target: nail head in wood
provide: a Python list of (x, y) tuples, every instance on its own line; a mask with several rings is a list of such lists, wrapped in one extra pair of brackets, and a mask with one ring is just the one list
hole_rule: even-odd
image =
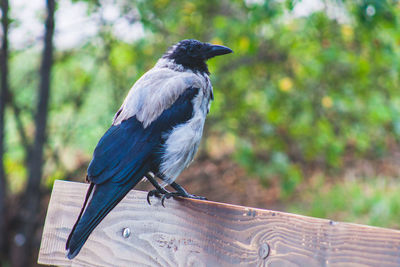
[(124, 238), (128, 238), (129, 237), (131, 232), (129, 228), (124, 228), (122, 234)]

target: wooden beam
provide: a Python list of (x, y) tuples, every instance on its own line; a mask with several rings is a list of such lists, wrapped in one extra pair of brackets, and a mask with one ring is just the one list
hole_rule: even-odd
[(151, 207), (146, 202), (146, 192), (132, 190), (101, 223), (92, 233), (78, 256), (71, 261), (66, 258), (65, 241), (79, 213), (88, 185), (74, 182), (56, 181), (53, 190), (48, 209), (38, 261), (40, 264), (66, 266), (227, 266), (400, 266), (400, 231), (314, 218), (281, 212), (197, 200), (179, 199), (170, 199), (165, 201), (165, 208), (161, 206), (159, 199), (153, 197)]

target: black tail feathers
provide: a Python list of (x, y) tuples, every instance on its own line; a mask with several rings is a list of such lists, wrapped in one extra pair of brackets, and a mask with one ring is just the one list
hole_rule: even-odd
[[(132, 188), (132, 185), (120, 185), (112, 183), (107, 183), (96, 185), (92, 183), (87, 192), (85, 201), (79, 216), (67, 240), (66, 247), (68, 259), (73, 259), (79, 252), (93, 230), (102, 220), (123, 198)], [(86, 208), (85, 207), (93, 189), (94, 188), (93, 195)]]
[(77, 220), (76, 221), (71, 231), (66, 243), (66, 250), (70, 249), (69, 248), (69, 244), (72, 236), (81, 218), (87, 204), (87, 202), (90, 196), (93, 189), (94, 185), (93, 183), (90, 183), (90, 185), (86, 194), (85, 200), (80, 212), (80, 213)]

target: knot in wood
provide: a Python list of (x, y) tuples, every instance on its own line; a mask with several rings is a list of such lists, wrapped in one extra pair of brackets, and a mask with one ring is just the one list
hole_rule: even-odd
[(266, 259), (268, 257), (270, 250), (269, 245), (267, 243), (263, 243), (260, 247), (258, 253), (260, 258), (262, 259)]

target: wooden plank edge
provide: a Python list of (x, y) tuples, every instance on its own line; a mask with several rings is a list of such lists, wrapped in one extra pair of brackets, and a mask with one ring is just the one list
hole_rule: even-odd
[[(289, 216), (302, 220), (313, 220), (317, 224), (328, 224), (333, 225), (338, 227), (340, 225), (347, 226), (351, 226), (370, 231), (379, 230), (388, 231), (399, 236), (400, 232), (399, 230), (378, 227), (344, 222), (337, 222), (327, 219), (316, 218), (307, 216), (289, 213), (285, 212), (254, 208), (237, 205), (216, 202), (205, 200), (188, 199), (184, 201), (192, 202), (196, 202), (224, 209), (239, 210), (246, 212), (265, 214), (274, 214), (278, 215)], [(67, 186), (81, 186), (87, 188), (88, 184), (58, 180), (56, 180), (54, 184), (53, 190), (50, 199), (45, 222), (43, 233), (44, 234), (49, 224), (48, 216), (51, 210), (57, 209), (57, 203), (54, 202), (54, 196), (57, 192), (59, 188)], [(50, 246), (44, 242), (52, 242), (42, 239), (42, 242), (39, 253), (38, 262), (40, 264), (54, 264), (54, 262), (50, 262), (42, 258), (41, 253), (44, 246)], [(135, 195), (145, 200), (147, 193), (142, 191), (133, 190)]]

